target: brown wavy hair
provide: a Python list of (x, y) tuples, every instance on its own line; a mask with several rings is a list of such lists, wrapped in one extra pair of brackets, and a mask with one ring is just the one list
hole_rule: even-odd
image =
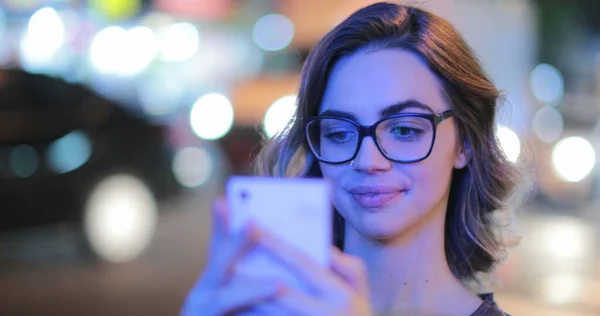
[[(272, 139), (266, 141), (255, 161), (255, 170), (259, 175), (279, 177), (321, 177), (320, 167), (307, 146), (304, 130), (306, 118), (317, 116), (327, 84), (330, 73), (337, 61), (364, 49), (399, 49), (409, 51), (420, 57), (439, 81), (450, 105), (455, 111), (455, 121), (464, 150), (468, 153), (469, 162), (466, 168), (453, 170), (445, 227), (445, 250), (448, 265), (456, 278), (462, 281), (474, 280), (478, 272), (489, 272), (504, 252), (503, 244), (494, 232), (492, 212), (503, 208), (518, 182), (519, 174), (517, 167), (507, 159), (500, 147), (494, 133), (496, 106), (502, 98), (499, 91), (485, 74), (479, 62), (466, 42), (451, 24), (438, 16), (415, 7), (383, 2), (370, 5), (355, 12), (322, 38), (311, 51), (302, 69), (297, 111), (284, 130)], [(334, 221), (334, 244), (343, 250), (344, 238), (344, 220), (336, 210)]]

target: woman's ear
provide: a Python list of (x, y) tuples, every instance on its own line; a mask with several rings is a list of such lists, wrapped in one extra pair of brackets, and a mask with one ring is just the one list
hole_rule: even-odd
[(454, 165), (454, 168), (459, 169), (466, 167), (468, 163), (471, 159), (471, 146), (467, 143), (469, 142), (464, 142), (457, 154)]

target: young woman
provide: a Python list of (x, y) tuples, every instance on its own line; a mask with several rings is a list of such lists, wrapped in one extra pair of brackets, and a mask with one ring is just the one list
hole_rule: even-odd
[[(188, 298), (184, 314), (221, 315), (251, 310), (269, 314), (287, 313), (302, 315), (504, 315), (490, 294), (477, 296), (465, 285), (493, 268), (504, 249), (494, 232), (493, 212), (502, 208), (516, 185), (516, 168), (505, 158), (494, 136), (495, 113), (500, 94), (487, 77), (465, 41), (446, 20), (417, 8), (389, 3), (377, 3), (357, 11), (327, 34), (313, 49), (303, 69), (297, 112), (287, 129), (266, 145), (257, 159), (257, 168), (261, 175), (323, 177), (333, 185), (333, 205), (335, 209), (335, 245), (332, 249), (332, 267), (323, 270), (277, 239), (253, 225), (242, 235), (232, 236), (226, 232), (226, 206), (222, 200), (215, 204), (215, 229), (207, 268)], [(231, 268), (244, 252), (254, 247), (267, 248), (313, 289), (310, 293), (300, 293), (280, 284), (272, 284), (259, 280), (241, 280), (230, 273)]]

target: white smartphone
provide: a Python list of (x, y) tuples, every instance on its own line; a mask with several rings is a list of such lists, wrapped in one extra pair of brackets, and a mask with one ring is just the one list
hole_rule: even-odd
[[(231, 232), (237, 232), (242, 229), (249, 219), (253, 219), (259, 226), (277, 236), (290, 245), (314, 260), (319, 265), (325, 268), (330, 265), (329, 248), (332, 243), (332, 210), (329, 187), (323, 179), (313, 178), (277, 178), (237, 176), (229, 178), (226, 187), (226, 193), (230, 212), (229, 220)], [(291, 285), (303, 290), (306, 286), (276, 260), (263, 251), (252, 251), (236, 267), (236, 272), (245, 275), (282, 280)]]

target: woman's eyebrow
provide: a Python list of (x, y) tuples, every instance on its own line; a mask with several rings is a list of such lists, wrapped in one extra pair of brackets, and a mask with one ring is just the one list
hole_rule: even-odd
[[(383, 109), (379, 112), (379, 116), (383, 117), (399, 113), (407, 109), (411, 108), (415, 108), (427, 111), (427, 112), (434, 113), (432, 109), (428, 106), (420, 102), (413, 99), (399, 102), (389, 106)], [(349, 112), (337, 110), (326, 110), (319, 115), (324, 116), (333, 116), (351, 119), (356, 121), (356, 115)]]
[(319, 114), (321, 116), (332, 116), (345, 118), (350, 119), (356, 121), (356, 116), (353, 114), (348, 112), (337, 110), (327, 110)]
[(415, 108), (424, 110), (431, 113), (434, 113), (432, 109), (428, 106), (414, 99), (403, 101), (389, 106), (383, 109), (379, 113), (379, 117), (383, 117), (399, 113), (409, 108)]

